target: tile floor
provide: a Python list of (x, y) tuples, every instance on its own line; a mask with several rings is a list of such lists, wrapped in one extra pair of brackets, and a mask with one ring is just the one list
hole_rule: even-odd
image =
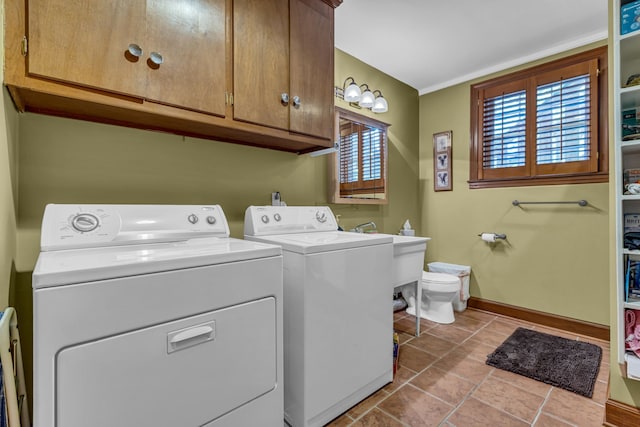
[[(399, 367), (394, 381), (375, 393), (327, 425), (331, 427), (356, 426), (380, 427), (418, 426), (468, 427), (473, 426), (521, 426), (556, 427), (577, 426), (581, 427), (602, 426), (609, 370), (609, 342), (587, 337), (469, 308), (461, 313), (456, 313), (456, 322), (450, 325), (442, 325), (422, 319), (420, 337), (414, 337), (415, 317), (399, 312), (394, 314), (394, 327), (401, 337)], [(519, 326), (572, 339), (583, 340), (599, 345), (603, 350), (603, 357), (592, 399), (521, 376), (485, 365), (486, 357)]]

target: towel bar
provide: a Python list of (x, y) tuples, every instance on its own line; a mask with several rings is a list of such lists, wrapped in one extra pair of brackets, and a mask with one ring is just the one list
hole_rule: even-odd
[(582, 207), (584, 207), (588, 205), (588, 204), (587, 200), (581, 199), (583, 200), (573, 201), (544, 201), (530, 202), (526, 202), (515, 200), (511, 201), (514, 206), (519, 206), (525, 204), (577, 204)]

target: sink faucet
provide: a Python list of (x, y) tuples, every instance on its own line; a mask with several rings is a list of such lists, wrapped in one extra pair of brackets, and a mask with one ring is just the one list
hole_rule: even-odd
[(377, 231), (377, 229), (376, 224), (372, 221), (357, 225), (352, 231), (354, 231), (360, 233), (364, 233), (364, 228), (366, 227), (370, 227), (372, 231)]

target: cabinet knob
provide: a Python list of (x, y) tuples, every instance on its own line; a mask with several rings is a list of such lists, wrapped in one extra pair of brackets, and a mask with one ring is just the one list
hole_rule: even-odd
[(143, 55), (143, 51), (141, 47), (138, 45), (134, 43), (130, 43), (128, 47), (128, 52), (135, 57), (140, 57)]
[(282, 93), (281, 96), (281, 101), (283, 105), (288, 105), (289, 101), (289, 97), (288, 93)]
[(159, 65), (163, 63), (163, 58), (161, 54), (157, 52), (151, 52), (149, 58), (152, 63), (156, 65)]
[(298, 96), (294, 96), (293, 99), (293, 105), (296, 109), (297, 108), (301, 105), (301, 101), (299, 97)]

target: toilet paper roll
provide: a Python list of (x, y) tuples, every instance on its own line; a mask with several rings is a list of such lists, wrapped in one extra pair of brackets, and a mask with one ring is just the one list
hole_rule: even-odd
[(482, 232), (481, 237), (483, 241), (492, 243), (496, 241), (496, 234), (494, 233), (483, 233)]

